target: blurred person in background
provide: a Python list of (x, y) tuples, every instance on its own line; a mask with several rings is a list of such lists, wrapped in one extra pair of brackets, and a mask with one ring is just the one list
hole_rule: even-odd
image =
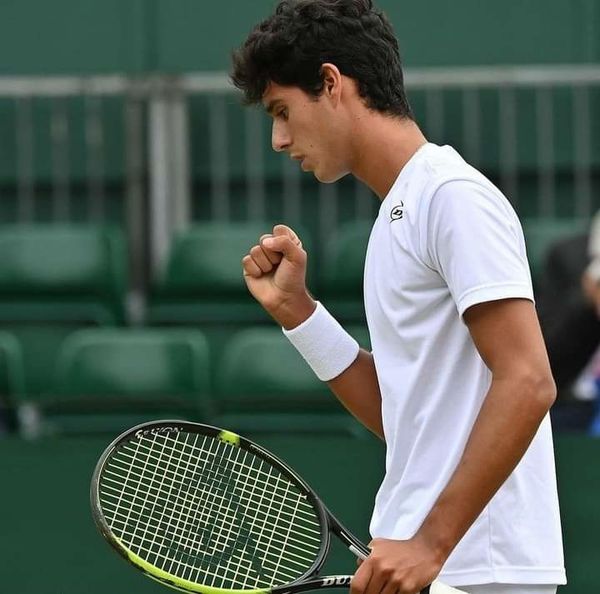
[(539, 287), (538, 300), (539, 315), (553, 373), (557, 386), (559, 398), (553, 410), (554, 427), (559, 430), (587, 430), (592, 423), (591, 433), (600, 436), (600, 418), (593, 422), (594, 404), (600, 401), (600, 213), (593, 218), (589, 233), (578, 234), (556, 242), (551, 247), (545, 260)]
[(373, 353), (361, 349), (305, 287), (307, 254), (294, 230), (282, 224), (260, 238), (243, 259), (243, 271), (249, 291), (271, 315), (321, 379), (363, 424), (386, 442), (386, 474), (376, 499), (371, 525), (371, 556), (359, 566), (352, 583), (352, 594), (415, 594), (437, 577), (472, 594), (552, 594), (565, 579), (549, 412), (556, 393), (536, 313), (522, 230), (513, 208), (498, 189), (450, 148), (429, 144), (417, 125), (405, 94), (398, 44), (388, 19), (367, 0), (282, 0), (273, 15), (256, 26), (233, 57), (232, 79), (250, 104), (261, 104), (273, 118), (272, 149), (285, 153), (326, 184), (350, 173), (368, 185), (382, 201), (370, 238), (365, 265), (365, 305)]

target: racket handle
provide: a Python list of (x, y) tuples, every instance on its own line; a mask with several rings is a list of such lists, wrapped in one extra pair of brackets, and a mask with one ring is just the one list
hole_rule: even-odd
[(367, 551), (367, 553), (363, 552), (363, 550), (352, 544), (350, 544), (348, 548), (357, 558), (362, 560), (362, 561), (366, 560), (369, 554)]

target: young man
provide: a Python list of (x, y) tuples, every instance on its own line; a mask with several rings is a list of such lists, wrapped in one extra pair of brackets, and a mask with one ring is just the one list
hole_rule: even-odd
[(428, 143), (414, 120), (405, 95), (397, 42), (387, 18), (367, 0), (282, 0), (271, 17), (256, 26), (234, 57), (232, 78), (250, 103), (261, 103), (273, 118), (272, 143), (274, 150), (285, 152), (324, 183), (333, 182), (350, 173), (366, 183), (381, 199), (381, 207), (370, 238), (365, 267), (365, 307), (374, 352), (361, 351), (356, 343), (309, 293), (305, 285), (307, 255), (293, 230), (281, 224), (262, 237), (242, 261), (247, 287), (350, 412), (386, 442), (386, 475), (377, 496), (371, 524), (372, 553), (355, 574), (351, 594), (414, 594), (437, 578), (475, 594), (552, 594), (565, 581), (551, 433), (547, 412), (556, 395), (535, 311), (523, 237), (517, 217), (502, 193), (451, 148)]

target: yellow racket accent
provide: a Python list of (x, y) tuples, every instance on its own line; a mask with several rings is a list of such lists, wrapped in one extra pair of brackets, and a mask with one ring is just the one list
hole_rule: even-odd
[(238, 447), (240, 442), (240, 436), (234, 433), (229, 431), (224, 430), (219, 433), (218, 438), (220, 440), (231, 445)]
[(181, 590), (193, 592), (197, 592), (201, 594), (224, 594), (228, 593), (232, 594), (236, 593), (251, 594), (270, 594), (271, 589), (235, 590), (231, 590), (212, 587), (195, 583), (172, 575), (152, 565), (125, 547), (122, 542), (118, 540), (119, 544), (126, 553), (131, 563), (135, 565), (152, 577), (160, 581), (164, 585), (168, 585)]

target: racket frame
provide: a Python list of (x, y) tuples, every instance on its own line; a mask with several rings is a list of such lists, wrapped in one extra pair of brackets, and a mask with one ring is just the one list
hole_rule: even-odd
[[(332, 531), (357, 557), (364, 558), (369, 555), (369, 549), (351, 534), (331, 513), (309, 485), (289, 466), (270, 452), (252, 441), (235, 433), (204, 424), (178, 420), (159, 420), (140, 424), (124, 432), (110, 443), (100, 457), (93, 472), (90, 490), (90, 500), (93, 519), (103, 537), (121, 557), (151, 578), (163, 584), (181, 591), (205, 594), (289, 594), (313, 589), (349, 586), (353, 575), (324, 576), (315, 577), (325, 562), (330, 547)], [(242, 448), (262, 459), (285, 475), (306, 497), (317, 513), (321, 531), (321, 542), (320, 549), (311, 567), (297, 579), (289, 583), (268, 588), (248, 589), (226, 589), (203, 585), (171, 575), (156, 567), (128, 549), (111, 530), (104, 516), (100, 499), (100, 481), (104, 468), (111, 457), (122, 445), (145, 435), (160, 435), (175, 432), (185, 432), (213, 437), (234, 446)]]

